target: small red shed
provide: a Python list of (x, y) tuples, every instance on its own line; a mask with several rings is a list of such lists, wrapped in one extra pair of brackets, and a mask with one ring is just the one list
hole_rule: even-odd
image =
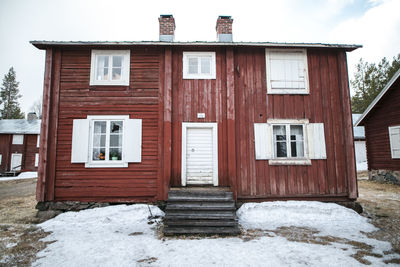
[(5, 119), (0, 121), (0, 173), (28, 171), (37, 171), (39, 159), (40, 130), (41, 120), (35, 119), (31, 120), (19, 119)]
[(356, 123), (356, 126), (364, 126), (365, 130), (369, 178), (373, 180), (383, 181), (400, 184), (400, 70), (398, 70), (388, 83), (363, 113)]
[(46, 64), (43, 105), (43, 117), (37, 201), (149, 202), (166, 200), (170, 187), (207, 186), (230, 187), (236, 200), (249, 201), (294, 199), (330, 201), (344, 201), (357, 199), (357, 189), (346, 53), (361, 46), (351, 45), (239, 42), (232, 42), (232, 17), (222, 16), (217, 19), (217, 42), (174, 42), (175, 20), (170, 14), (159, 17), (160, 25), (160, 41), (148, 42), (62, 42), (32, 41), (35, 47), (46, 50)]

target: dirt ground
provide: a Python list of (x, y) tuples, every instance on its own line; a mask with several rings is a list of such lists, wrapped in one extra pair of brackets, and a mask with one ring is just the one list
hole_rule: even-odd
[[(37, 252), (45, 248), (47, 244), (39, 240), (48, 234), (37, 228), (36, 223), (38, 223), (35, 207), (36, 203), (35, 196), (35, 189), (36, 179), (28, 179), (30, 180), (0, 181), (0, 266), (29, 266), (35, 259)], [(366, 173), (360, 173), (358, 182), (359, 192), (358, 202), (362, 205), (364, 211), (362, 215), (369, 218), (374, 225), (381, 230), (369, 234), (369, 236), (380, 240), (388, 241), (392, 244), (394, 253), (400, 254), (400, 190), (400, 186), (378, 183), (366, 180)], [(284, 228), (273, 231), (276, 234), (286, 238), (290, 241), (294, 241), (321, 244), (329, 244), (332, 242), (337, 242), (348, 243), (353, 241), (345, 240), (332, 239), (332, 237), (318, 237), (310, 229), (288, 228)], [(352, 245), (359, 251), (354, 256), (358, 261), (366, 265), (370, 264), (363, 256), (373, 256), (378, 257), (381, 255), (374, 255), (369, 248), (357, 243)], [(241, 236), (245, 241), (254, 238), (260, 234), (267, 235), (270, 233), (254, 233), (248, 232)], [(400, 255), (398, 259), (394, 259), (389, 263), (396, 263), (400, 264)]]

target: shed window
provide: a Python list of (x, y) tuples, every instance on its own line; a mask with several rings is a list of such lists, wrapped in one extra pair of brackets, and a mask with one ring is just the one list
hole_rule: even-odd
[(215, 52), (183, 52), (183, 79), (215, 79), (216, 77), (215, 68), (216, 70)]
[(129, 78), (130, 56), (130, 50), (92, 50), (91, 66), (90, 85), (129, 85)]
[(267, 91), (270, 94), (309, 94), (307, 56), (306, 50), (302, 49), (298, 50), (280, 49), (266, 49)]
[(38, 167), (39, 161), (39, 153), (36, 153), (35, 156), (35, 164), (34, 162), (35, 165), (33, 166)]
[(389, 136), (390, 140), (391, 156), (395, 159), (400, 158), (400, 126), (391, 126), (393, 127), (389, 127)]
[(129, 162), (141, 162), (142, 119), (129, 119), (129, 116), (90, 116), (86, 119), (73, 120), (73, 133), (71, 163), (85, 163), (85, 167), (127, 167)]
[(24, 139), (24, 135), (13, 135), (13, 137), (12, 144), (19, 145), (23, 144)]
[(37, 135), (37, 143), (36, 147), (39, 148), (40, 146), (40, 135), (41, 134)]

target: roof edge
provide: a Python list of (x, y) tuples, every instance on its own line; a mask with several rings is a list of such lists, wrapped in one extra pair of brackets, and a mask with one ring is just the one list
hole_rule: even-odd
[(393, 76), (382, 90), (377, 96), (370, 104), (367, 108), (362, 114), (355, 124), (355, 126), (363, 126), (364, 120), (368, 114), (375, 106), (386, 93), (393, 84), (400, 76), (400, 68)]
[(34, 46), (39, 49), (45, 49), (49, 47), (60, 46), (120, 46), (143, 45), (166, 46), (194, 46), (192, 45), (201, 46), (248, 46), (271, 47), (290, 47), (323, 48), (337, 48), (344, 49), (349, 52), (362, 47), (362, 45), (352, 44), (337, 44), (315, 43), (289, 43), (267, 42), (207, 42), (203, 41), (187, 42), (170, 42), (148, 41), (90, 41), (86, 42), (82, 41), (54, 41), (34, 40), (29, 42)]

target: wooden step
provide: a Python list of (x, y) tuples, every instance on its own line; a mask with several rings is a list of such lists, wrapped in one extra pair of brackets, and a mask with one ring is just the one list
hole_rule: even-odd
[(235, 211), (236, 209), (235, 204), (232, 202), (188, 202), (190, 203), (184, 202), (173, 202), (167, 204), (166, 211), (179, 210), (190, 210), (194, 211), (194, 210), (198, 211), (205, 210), (216, 211), (220, 210), (229, 211)]
[(171, 220), (167, 219), (163, 221), (169, 226), (198, 226), (219, 227), (228, 227), (237, 226), (237, 221), (232, 219), (226, 220), (193, 220), (189, 219), (177, 220)]
[(208, 234), (206, 235), (214, 234), (235, 235), (240, 234), (240, 230), (237, 226), (233, 227), (180, 227), (172, 227), (168, 226), (163, 229), (163, 233), (166, 235), (185, 234)]

